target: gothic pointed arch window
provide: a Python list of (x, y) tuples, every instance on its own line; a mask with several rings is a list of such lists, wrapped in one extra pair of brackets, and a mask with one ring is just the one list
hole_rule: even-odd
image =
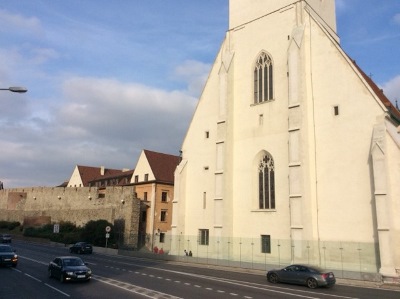
[(273, 98), (273, 65), (271, 57), (266, 53), (262, 52), (258, 58), (254, 70), (254, 103), (256, 104), (272, 100)]
[(259, 163), (258, 171), (259, 189), (259, 209), (275, 209), (275, 181), (274, 164), (274, 160), (270, 154), (264, 155)]

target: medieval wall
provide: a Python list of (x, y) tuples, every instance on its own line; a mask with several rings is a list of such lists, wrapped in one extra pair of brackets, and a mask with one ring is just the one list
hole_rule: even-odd
[(123, 226), (124, 244), (134, 246), (137, 244), (137, 238), (139, 226), (140, 208), (140, 200), (136, 198), (134, 187), (128, 187), (109, 187), (105, 189), (101, 189), (90, 187), (82, 187), (78, 188), (72, 187), (56, 187), (52, 188), (42, 187), (7, 189), (0, 190), (0, 220), (11, 221), (18, 221), (22, 224), (36, 220), (43, 224), (44, 222), (57, 223), (68, 221), (80, 226), (84, 225), (91, 220), (106, 220), (114, 224), (118, 223), (119, 228), (123, 222)]

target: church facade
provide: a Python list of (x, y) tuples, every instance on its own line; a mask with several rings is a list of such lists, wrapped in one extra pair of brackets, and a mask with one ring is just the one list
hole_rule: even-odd
[(335, 0), (279, 0), (274, 1), (254, 0), (231, 0), (229, 10), (229, 29), (218, 53), (182, 145), (182, 159), (176, 170), (173, 206), (171, 254), (190, 249), (196, 257), (281, 265), (297, 262), (316, 264), (325, 268), (378, 274), (398, 280), (400, 273), (400, 134), (400, 114), (376, 85), (341, 48), (340, 39), (336, 32)]

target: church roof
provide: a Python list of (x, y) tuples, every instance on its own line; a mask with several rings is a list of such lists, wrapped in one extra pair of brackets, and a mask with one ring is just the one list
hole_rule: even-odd
[(378, 87), (376, 83), (372, 80), (370, 76), (366, 75), (364, 71), (357, 65), (357, 63), (353, 60), (354, 65), (374, 92), (386, 108), (387, 108), (391, 118), (399, 124), (400, 124), (400, 112), (386, 96), (381, 88)]

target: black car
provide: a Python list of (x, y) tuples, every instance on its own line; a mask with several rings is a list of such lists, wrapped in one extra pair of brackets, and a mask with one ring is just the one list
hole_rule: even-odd
[(9, 234), (0, 234), (0, 243), (11, 243), (11, 235)]
[(90, 268), (88, 268), (81, 258), (73, 256), (60, 256), (62, 257), (57, 257), (49, 263), (48, 270), (48, 277), (50, 278), (54, 277), (59, 279), (61, 282), (70, 281), (89, 281), (91, 278), (92, 272)]
[(72, 253), (76, 253), (80, 254), (85, 253), (90, 253), (90, 255), (93, 251), (92, 245), (90, 243), (84, 242), (78, 242), (69, 248), (69, 252)]
[(328, 272), (324, 271), (318, 267), (301, 265), (291, 265), (282, 269), (276, 270), (272, 270), (268, 271), (266, 275), (268, 280), (272, 283), (276, 283), (281, 282), (301, 285), (305, 285), (312, 289), (323, 286), (328, 287), (333, 286), (336, 282), (335, 276), (332, 272)]
[(16, 267), (18, 262), (18, 256), (10, 245), (0, 245), (0, 265), (3, 266), (9, 266)]

